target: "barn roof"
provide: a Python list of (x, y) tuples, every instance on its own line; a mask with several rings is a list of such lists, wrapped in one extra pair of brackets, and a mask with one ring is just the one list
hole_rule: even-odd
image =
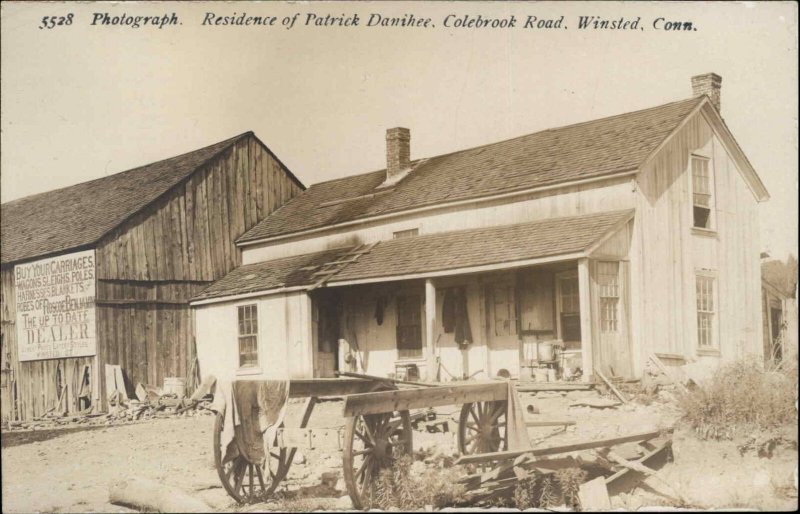
[(244, 234), (238, 242), (243, 243), (283, 236), (352, 221), (456, 201), (466, 200), (586, 179), (603, 177), (637, 169), (706, 97), (697, 97), (638, 111), (535, 133), (496, 143), (413, 162), (414, 170), (387, 193), (375, 189), (385, 180), (385, 169), (313, 185)]
[(22, 198), (2, 204), (0, 228), (1, 262), (5, 264), (87, 246), (95, 243), (106, 234), (180, 183), (209, 161), (220, 155), (240, 140), (255, 136), (251, 131), (194, 151), (109, 176)]
[(550, 257), (574, 258), (578, 254), (583, 254), (606, 235), (616, 230), (634, 215), (632, 210), (626, 210), (558, 218), (515, 224), (463, 230), (382, 241), (371, 246), (349, 247), (290, 257), (241, 266), (213, 284), (196, 296), (193, 301), (206, 300), (279, 289), (312, 287), (322, 276), (318, 272), (332, 268), (326, 263), (345, 262), (325, 281), (330, 286), (358, 281), (390, 281), (419, 275), (474, 270), (482, 266), (503, 265), (510, 267), (522, 265), (528, 261)]

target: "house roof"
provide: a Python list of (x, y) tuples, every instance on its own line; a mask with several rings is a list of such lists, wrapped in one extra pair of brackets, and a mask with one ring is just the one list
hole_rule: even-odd
[[(397, 280), (412, 275), (442, 272), (502, 264), (512, 265), (539, 258), (574, 255), (585, 252), (596, 242), (631, 218), (634, 211), (628, 210), (542, 220), (510, 225), (463, 230), (382, 241), (343, 267), (327, 281), (327, 285), (373, 279)], [(320, 277), (313, 274), (324, 265), (352, 254), (354, 248), (348, 247), (241, 266), (213, 284), (196, 296), (193, 301), (212, 299), (285, 288), (311, 287)]]
[(496, 143), (413, 162), (414, 170), (389, 192), (377, 193), (376, 188), (385, 180), (385, 171), (381, 170), (313, 185), (244, 234), (238, 242), (243, 243), (283, 236), (361, 219), (454, 201), (466, 200), (586, 179), (595, 178), (636, 170), (706, 97), (698, 97), (624, 114), (535, 133)]
[(5, 264), (87, 246), (95, 243), (107, 233), (141, 210), (188, 177), (206, 163), (218, 156), (237, 142), (249, 137), (255, 137), (251, 131), (194, 151), (116, 174), (63, 188), (18, 199), (2, 204), (0, 235), (2, 241), (1, 262)]

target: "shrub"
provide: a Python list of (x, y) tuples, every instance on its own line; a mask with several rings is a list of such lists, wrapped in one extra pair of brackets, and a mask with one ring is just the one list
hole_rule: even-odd
[(786, 366), (779, 372), (765, 371), (759, 361), (752, 358), (746, 358), (721, 367), (707, 382), (680, 396), (679, 400), (684, 420), (704, 439), (734, 439), (751, 434), (755, 431), (773, 431), (796, 420), (797, 382), (797, 366)]

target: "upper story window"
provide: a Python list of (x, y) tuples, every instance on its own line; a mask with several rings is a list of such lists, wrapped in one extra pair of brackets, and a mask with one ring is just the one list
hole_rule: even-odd
[(704, 157), (692, 155), (691, 160), (692, 184), (693, 208), (693, 226), (697, 228), (708, 229), (713, 229), (713, 224), (712, 214), (714, 207), (714, 179), (709, 159)]
[(420, 233), (419, 232), (417, 228), (412, 229), (399, 231), (393, 233), (393, 238), (395, 239), (411, 237), (416, 236)]
[(258, 333), (257, 308), (256, 304), (252, 304), (238, 307), (238, 331), (239, 363), (240, 367), (254, 367), (258, 365), (258, 348), (257, 339)]

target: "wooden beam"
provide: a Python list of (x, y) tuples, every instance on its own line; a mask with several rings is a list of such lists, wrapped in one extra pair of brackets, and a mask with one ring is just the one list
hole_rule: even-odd
[(612, 392), (623, 404), (628, 403), (627, 398), (614, 386), (612, 382), (605, 377), (599, 370), (595, 370), (595, 374), (601, 379)]
[(597, 440), (552, 447), (513, 451), (505, 451), (462, 456), (454, 464), (482, 463), (503, 460), (511, 459), (528, 454), (532, 456), (544, 456), (583, 450), (590, 449), (607, 447), (630, 442), (634, 442), (645, 441), (659, 437), (672, 431), (672, 429), (667, 429), (633, 434), (616, 438)]
[[(629, 490), (632, 488), (647, 476), (646, 474), (626, 467), (606, 479), (606, 486), (610, 495), (615, 495)], [(672, 443), (672, 439), (668, 439), (655, 447), (636, 462), (651, 468), (658, 467), (664, 464), (667, 460), (669, 456)]]
[(343, 376), (368, 380), (372, 380), (380, 382), (387, 382), (395, 384), (411, 385), (425, 387), (438, 387), (434, 384), (421, 382), (408, 381), (383, 377), (380, 377), (372, 375), (349, 372), (334, 372), (338, 376)]
[(426, 360), (426, 377), (428, 381), (434, 381), (437, 379), (434, 341), (435, 343), (436, 311), (436, 290), (432, 280), (428, 279), (425, 282), (425, 320), (426, 350), (425, 354)]
[(351, 417), (359, 415), (391, 412), (395, 410), (408, 410), (449, 405), (458, 405), (466, 403), (482, 401), (506, 401), (508, 384), (504, 381), (494, 381), (492, 382), (474, 383), (425, 389), (414, 389), (367, 393), (351, 395), (346, 398), (344, 408), (344, 417)]
[(581, 349), (583, 373), (583, 379), (590, 382), (593, 372), (593, 350), (592, 346), (593, 342), (591, 316), (590, 276), (589, 275), (589, 259), (585, 258), (578, 259), (578, 280), (581, 335)]
[(289, 398), (306, 398), (311, 396), (318, 397), (335, 397), (367, 392), (374, 386), (374, 382), (366, 380), (345, 378), (318, 378), (314, 379), (291, 379), (290, 383)]
[(524, 384), (520, 383), (517, 387), (517, 392), (558, 391), (581, 390), (591, 390), (595, 385), (591, 383), (580, 383), (558, 382), (552, 383), (536, 383)]

